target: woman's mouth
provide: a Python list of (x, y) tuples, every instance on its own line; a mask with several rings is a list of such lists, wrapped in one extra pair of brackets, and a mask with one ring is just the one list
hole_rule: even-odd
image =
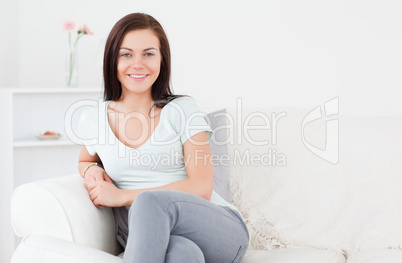
[(132, 78), (133, 79), (137, 80), (141, 80), (145, 79), (148, 75), (149, 74), (129, 74), (128, 76)]

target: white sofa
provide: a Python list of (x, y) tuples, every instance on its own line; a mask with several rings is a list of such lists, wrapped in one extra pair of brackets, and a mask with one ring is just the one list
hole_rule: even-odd
[[(228, 140), (226, 153), (220, 153), (219, 165), (227, 167), (232, 202), (240, 211), (250, 231), (250, 246), (242, 263), (270, 262), (347, 263), (375, 263), (402, 262), (402, 116), (368, 117), (342, 116), (328, 106), (314, 111), (303, 109), (265, 109), (229, 110), (230, 117), (225, 134)], [(79, 175), (71, 175), (27, 184), (19, 187), (14, 191), (11, 205), (12, 223), (15, 233), (24, 238), (14, 253), (12, 262), (121, 262), (121, 249), (114, 238), (115, 226), (111, 208), (97, 209), (91, 203)]]

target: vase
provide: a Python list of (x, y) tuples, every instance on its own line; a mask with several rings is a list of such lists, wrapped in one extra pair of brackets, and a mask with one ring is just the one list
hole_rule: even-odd
[(78, 53), (77, 47), (78, 46), (67, 43), (66, 48), (66, 52), (65, 56), (66, 56), (65, 60), (66, 64), (65, 70), (66, 86), (69, 87), (78, 87), (78, 62), (77, 60), (78, 56), (77, 52)]

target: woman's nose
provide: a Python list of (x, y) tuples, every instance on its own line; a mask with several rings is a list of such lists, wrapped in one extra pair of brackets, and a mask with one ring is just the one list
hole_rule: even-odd
[(131, 65), (132, 68), (142, 68), (143, 66), (142, 58), (140, 57), (133, 57)]

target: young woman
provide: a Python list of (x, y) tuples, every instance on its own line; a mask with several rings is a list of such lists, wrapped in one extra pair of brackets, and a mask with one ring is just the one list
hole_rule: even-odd
[(82, 114), (79, 127), (80, 138), (92, 139), (83, 141), (83, 145), (79, 158), (79, 171), (84, 177), (84, 184), (94, 205), (100, 208), (113, 207), (117, 225), (117, 238), (125, 249), (123, 262), (157, 263), (168, 262), (177, 263), (184, 262), (189, 263), (193, 262), (224, 263), (240, 262), (247, 250), (249, 238), (247, 228), (235, 207), (227, 202), (213, 191), (213, 168), (208, 140), (212, 134), (212, 130), (207, 124), (193, 99), (187, 96), (173, 95), (170, 88), (170, 75), (171, 69), (169, 44), (163, 28), (152, 16), (140, 13), (134, 13), (126, 16), (117, 22), (111, 31), (107, 40), (104, 57), (104, 101)]

